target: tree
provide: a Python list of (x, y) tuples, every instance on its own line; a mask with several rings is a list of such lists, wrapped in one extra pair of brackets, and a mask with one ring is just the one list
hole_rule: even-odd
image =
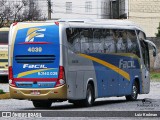
[(5, 22), (8, 21), (12, 13), (11, 8), (10, 10), (10, 6), (7, 6), (7, 2), (5, 0), (1, 0), (0, 3), (0, 27), (3, 27)]
[(35, 1), (31, 0), (22, 0), (18, 2), (13, 2), (12, 0), (12, 2), (8, 0), (9, 1), (4, 0), (0, 0), (0, 27), (6, 26), (5, 25), (5, 24), (9, 24), (9, 23), (22, 21), (35, 20), (42, 20), (45, 18), (42, 18), (41, 11), (37, 6), (35, 3)]
[(24, 7), (27, 6), (28, 2), (27, 4), (27, 0), (23, 0), (19, 3), (15, 3), (13, 4), (14, 12), (15, 10), (13, 17), (14, 15), (14, 21), (13, 19), (14, 22), (19, 21), (20, 18), (19, 17), (22, 12), (21, 12)]
[(158, 29), (158, 33), (156, 33), (156, 37), (160, 37), (160, 24), (159, 22), (159, 27), (156, 29)]
[(25, 20), (31, 20), (29, 21), (36, 20), (41, 20), (42, 18), (41, 11), (37, 6), (33, 0), (29, 0), (29, 2), (28, 9), (25, 9), (22, 14), (22, 19)]

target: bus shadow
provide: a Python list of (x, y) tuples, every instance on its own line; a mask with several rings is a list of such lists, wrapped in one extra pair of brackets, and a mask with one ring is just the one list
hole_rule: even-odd
[(0, 83), (8, 83), (8, 76), (0, 76)]

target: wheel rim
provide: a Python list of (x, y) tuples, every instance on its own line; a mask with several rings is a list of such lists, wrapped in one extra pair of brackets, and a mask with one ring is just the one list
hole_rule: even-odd
[(137, 95), (137, 87), (134, 85), (133, 84), (132, 96), (135, 100), (136, 97)]

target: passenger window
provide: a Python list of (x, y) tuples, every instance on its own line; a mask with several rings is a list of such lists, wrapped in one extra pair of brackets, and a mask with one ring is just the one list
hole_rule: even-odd
[(68, 45), (69, 49), (70, 49), (75, 52), (80, 52), (81, 48), (80, 47), (81, 45), (80, 40), (80, 36), (77, 30), (77, 33), (76, 31), (72, 32), (72, 30), (68, 29), (66, 29), (67, 37)]
[(140, 53), (139, 49), (136, 35), (134, 30), (118, 30), (120, 31), (116, 31), (116, 35), (118, 36), (117, 39), (117, 46), (116, 44), (117, 48), (117, 52), (120, 53), (132, 53), (138, 56), (139, 57), (140, 57)]
[(80, 34), (81, 38), (80, 36), (81, 46), (81, 52), (84, 53), (91, 53), (93, 50), (93, 44), (91, 31), (88, 29), (82, 29), (81, 33)]
[(110, 29), (88, 28), (73, 28), (71, 29), (67, 28), (66, 31), (67, 35), (68, 45), (69, 49), (70, 49), (75, 52), (82, 53), (122, 53), (133, 53), (140, 57), (139, 49), (136, 35), (134, 30), (122, 30)]
[(137, 38), (135, 33), (136, 32), (132, 30), (128, 30), (126, 33), (127, 49), (128, 54), (129, 53), (133, 53), (137, 55), (139, 57), (140, 57), (140, 53), (138, 45)]
[(117, 42), (116, 46), (117, 44), (117, 52), (120, 53), (126, 53), (126, 42), (123, 36), (123, 32), (118, 32), (118, 37)]
[(112, 30), (110, 30), (106, 31), (106, 32), (104, 40), (104, 52), (107, 53), (115, 53), (116, 51), (116, 45), (115, 47), (116, 42), (115, 44), (114, 34)]

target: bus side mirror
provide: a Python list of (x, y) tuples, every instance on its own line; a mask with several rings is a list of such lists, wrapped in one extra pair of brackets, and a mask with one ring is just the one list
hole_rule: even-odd
[(156, 57), (156, 52), (157, 51), (153, 50), (153, 57)]
[(155, 44), (151, 41), (149, 40), (145, 40), (146, 44), (147, 42), (149, 46), (150, 45), (153, 49), (153, 57), (156, 57), (157, 53), (157, 48)]

